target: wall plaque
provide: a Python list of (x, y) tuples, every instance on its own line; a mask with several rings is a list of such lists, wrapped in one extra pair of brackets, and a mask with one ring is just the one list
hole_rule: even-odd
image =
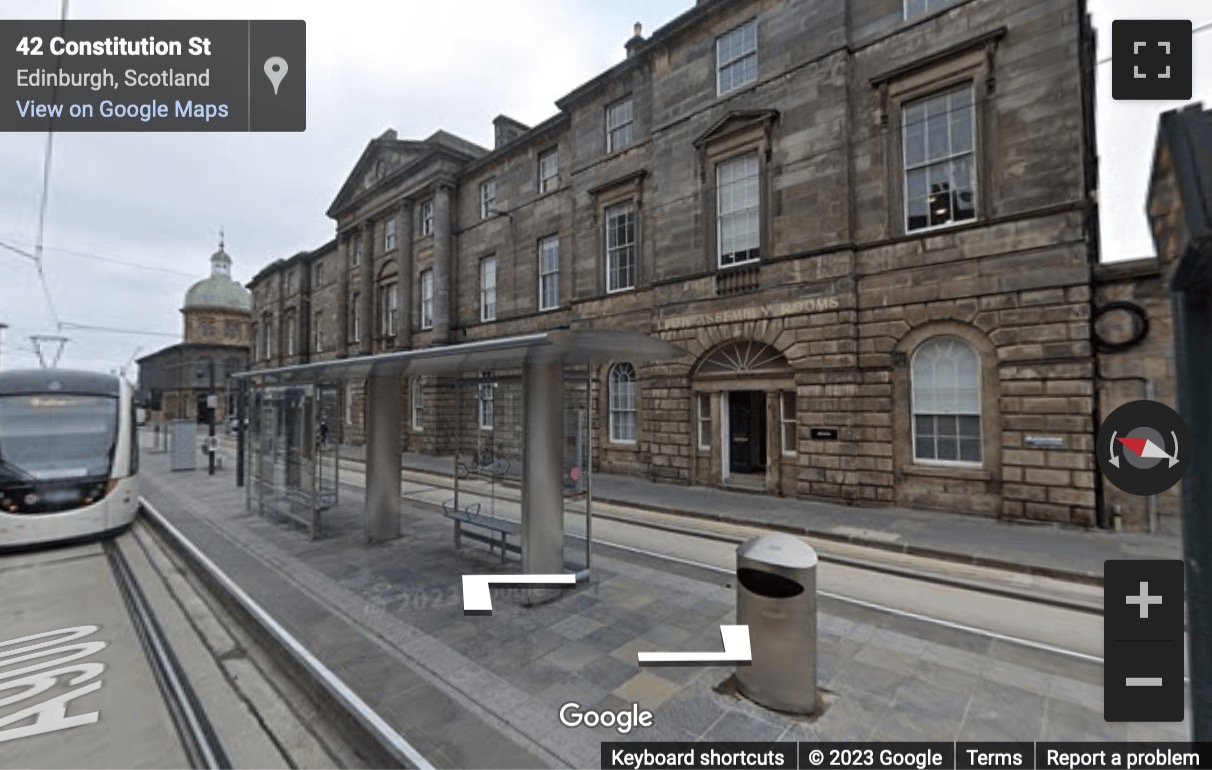
[(1052, 448), (1057, 448), (1064, 447), (1065, 441), (1063, 437), (1037, 436), (1029, 436), (1024, 437), (1024, 444), (1031, 447)]

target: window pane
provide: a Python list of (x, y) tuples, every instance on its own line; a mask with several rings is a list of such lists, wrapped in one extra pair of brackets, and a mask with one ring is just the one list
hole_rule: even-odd
[(955, 461), (959, 459), (958, 450), (958, 442), (954, 437), (948, 436), (946, 437), (940, 436), (936, 442), (937, 452), (936, 459), (943, 461)]
[(966, 439), (978, 439), (980, 436), (980, 418), (976, 415), (963, 415), (959, 417), (959, 424), (958, 431), (960, 436)]
[(629, 363), (620, 363), (611, 369), (609, 384), (610, 422), (611, 439), (618, 441), (633, 441), (635, 437), (635, 370)]
[(760, 240), (760, 192), (758, 182), (758, 160), (755, 153), (723, 162), (717, 168), (717, 226), (719, 261), (721, 266), (757, 259)]
[[(973, 98), (971, 84), (966, 83), (945, 92), (904, 104), (902, 108), (902, 119), (904, 134), (904, 165), (906, 176), (906, 219), (907, 231), (975, 218), (975, 169), (973, 155), (975, 139)], [(921, 188), (920, 171), (924, 167), (928, 199), (924, 207), (916, 198)]]
[(959, 460), (967, 462), (981, 462), (980, 441), (972, 439), (960, 439), (960, 455)]
[(927, 172), (929, 191), (930, 225), (936, 225), (943, 224), (951, 220), (951, 183), (947, 163), (927, 167)]
[(935, 415), (936, 435), (940, 438), (955, 439), (958, 434), (958, 427), (957, 418), (952, 415)]
[(954, 216), (956, 220), (965, 220), (975, 218), (975, 191), (973, 185), (973, 158), (971, 154), (952, 161), (952, 174), (955, 191), (953, 202)]
[(921, 106), (915, 106), (904, 111), (905, 163), (907, 167), (913, 167), (925, 161), (926, 157), (926, 149), (924, 111)]
[(634, 208), (630, 203), (607, 209), (605, 226), (607, 287), (607, 291), (616, 291), (633, 287), (635, 270), (634, 227)]
[(927, 140), (927, 157), (932, 160), (946, 157), (950, 155), (948, 117), (945, 107), (945, 102), (941, 103), (927, 102), (926, 134)]
[[(916, 456), (920, 459), (934, 459), (946, 461), (980, 462), (980, 437), (979, 360), (975, 351), (959, 338), (939, 337), (927, 341), (915, 351), (912, 364), (912, 381)], [(926, 450), (922, 442), (928, 438), (934, 446)], [(926, 451), (934, 456), (927, 458)]]
[(915, 432), (919, 435), (933, 435), (933, 418), (928, 415), (919, 414), (915, 416)]
[[(972, 151), (973, 126), (971, 106), (955, 104), (958, 99), (953, 99), (950, 120), (951, 154), (955, 154)], [(954, 93), (957, 98), (962, 93), (966, 96), (968, 92), (966, 88), (962, 91)]]
[[(912, 230), (924, 226), (934, 226), (975, 218), (975, 170), (973, 158), (975, 134), (971, 84), (964, 84), (946, 92), (905, 104), (903, 108), (904, 158), (907, 187), (914, 187), (906, 199), (907, 229)], [(920, 185), (920, 179), (912, 178), (922, 166), (926, 167), (928, 195), (926, 218), (923, 223), (921, 207), (914, 199)]]
[(539, 162), (540, 192), (546, 192), (555, 188), (558, 171), (558, 151), (554, 150), (541, 155)]
[(925, 168), (908, 171), (906, 195), (908, 214), (908, 229), (912, 230), (928, 225), (928, 193), (927, 172)]
[(928, 460), (937, 459), (935, 455), (933, 439), (931, 437), (919, 435), (915, 441), (915, 458)]

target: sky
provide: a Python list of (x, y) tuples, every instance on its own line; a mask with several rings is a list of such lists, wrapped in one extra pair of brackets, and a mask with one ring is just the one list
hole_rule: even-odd
[[(223, 228), (235, 280), (245, 283), (269, 262), (322, 244), (334, 236), (334, 224), (323, 215), (369, 140), (391, 126), (404, 138), (422, 138), (441, 128), (491, 148), (493, 117), (503, 113), (531, 126), (555, 114), (554, 101), (621, 60), (635, 21), (643, 23), (645, 36), (693, 5), (693, 0), (461, 0), (454, 2), (347, 0), (343, 2), (296, 0), (70, 0), (68, 18), (303, 19), (307, 22), (308, 129), (300, 133), (62, 133), (54, 135), (44, 241), (45, 293), (33, 262), (0, 248), (0, 324), (0, 368), (38, 366), (30, 335), (67, 336), (59, 366), (138, 374), (134, 359), (181, 340), (180, 304), (187, 287), (209, 274), (209, 260)], [(1103, 258), (1111, 261), (1153, 255), (1143, 211), (1158, 113), (1183, 103), (1112, 101), (1109, 64), (1099, 65), (1098, 114)], [(47, 134), (0, 134), (0, 242), (32, 252), (36, 235)], [(1212, 22), (1212, 4), (1197, 0), (1089, 0), (1099, 34), (1099, 61), (1110, 57), (1110, 20), (1118, 18), (1187, 18), (1198, 26)], [(1212, 29), (1195, 35), (1194, 99), (1212, 107)], [(25, 19), (58, 19), (61, 0), (5, 0), (0, 16)], [(115, 330), (76, 329), (72, 323)]]

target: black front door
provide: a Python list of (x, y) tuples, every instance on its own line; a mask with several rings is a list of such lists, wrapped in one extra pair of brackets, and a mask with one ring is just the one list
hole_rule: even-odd
[(731, 391), (729, 397), (730, 473), (756, 473), (764, 471), (765, 463), (766, 426), (765, 421), (765, 393), (758, 391)]

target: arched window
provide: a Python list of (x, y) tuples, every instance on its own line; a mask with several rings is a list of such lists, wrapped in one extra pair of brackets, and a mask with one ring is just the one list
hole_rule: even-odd
[(609, 377), (609, 387), (610, 441), (615, 442), (636, 442), (636, 371), (630, 363), (622, 362), (612, 367)]
[(914, 353), (912, 361), (912, 398), (914, 459), (918, 461), (948, 463), (981, 464), (981, 450), (980, 361), (976, 351), (964, 341), (955, 337), (935, 337), (921, 344)]

